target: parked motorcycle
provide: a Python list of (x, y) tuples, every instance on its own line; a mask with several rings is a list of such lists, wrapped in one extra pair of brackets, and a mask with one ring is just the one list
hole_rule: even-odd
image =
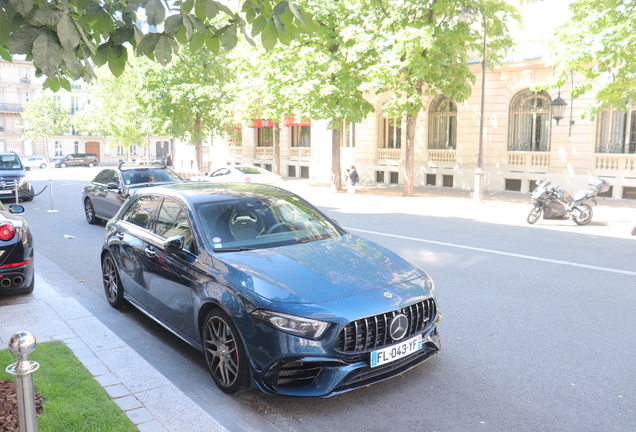
[(543, 180), (535, 189), (532, 194), (532, 198), (536, 201), (527, 218), (528, 224), (534, 224), (543, 214), (543, 219), (572, 219), (577, 225), (584, 225), (589, 223), (592, 219), (593, 213), (592, 208), (589, 203), (597, 204), (596, 197), (598, 193), (606, 192), (610, 186), (608, 182), (602, 179), (590, 176), (588, 184), (591, 189), (578, 191), (573, 197), (566, 191), (551, 183), (549, 179)]

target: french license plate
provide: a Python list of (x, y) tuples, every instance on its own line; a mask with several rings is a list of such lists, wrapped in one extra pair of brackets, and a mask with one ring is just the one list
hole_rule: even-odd
[(405, 357), (421, 349), (422, 347), (422, 335), (417, 336), (386, 348), (371, 352), (371, 367), (379, 366)]
[(0, 190), (0, 194), (11, 194), (15, 192), (12, 190)]

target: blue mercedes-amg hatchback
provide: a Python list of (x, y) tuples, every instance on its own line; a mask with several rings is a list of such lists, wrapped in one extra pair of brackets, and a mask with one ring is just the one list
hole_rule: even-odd
[(218, 386), (227, 393), (239, 393), (250, 386), (270, 394), (311, 397), (329, 396), (393, 377), (423, 362), (440, 351), (440, 342), (437, 327), (440, 316), (434, 297), (432, 280), (424, 271), (379, 245), (349, 233), (296, 194), (272, 186), (236, 183), (218, 184), (186, 182), (171, 185), (146, 188), (135, 193), (107, 224), (101, 260), (105, 293), (111, 306), (120, 307), (128, 301), (182, 339), (203, 352), (211, 375)]

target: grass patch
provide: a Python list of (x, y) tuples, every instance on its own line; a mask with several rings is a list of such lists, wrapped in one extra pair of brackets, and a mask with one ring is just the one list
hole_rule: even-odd
[[(116, 432), (139, 431), (97, 382), (62, 341), (39, 343), (29, 359), (40, 363), (40, 368), (32, 374), (36, 393), (41, 394), (45, 399), (43, 413), (37, 417), (38, 432), (58, 432), (63, 431), (84, 432)], [(0, 351), (0, 378), (14, 380), (14, 376), (4, 373), (5, 367), (17, 361), (8, 349)]]

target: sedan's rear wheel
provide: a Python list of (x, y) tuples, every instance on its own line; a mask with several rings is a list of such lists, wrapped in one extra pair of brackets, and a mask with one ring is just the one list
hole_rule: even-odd
[(89, 169), (90, 168), (94, 167), (94, 163), (90, 162), (88, 165)]
[(107, 300), (112, 307), (117, 308), (121, 308), (125, 303), (123, 286), (122, 286), (114, 260), (110, 253), (106, 253), (102, 259), (102, 264), (103, 284)]
[(527, 218), (527, 222), (530, 224), (533, 224), (537, 222), (541, 215), (542, 210), (541, 207), (533, 207)]
[(90, 199), (91, 198), (86, 198), (85, 203), (85, 215), (86, 219), (89, 224), (98, 224), (100, 223), (100, 219), (96, 217), (95, 213), (94, 208)]
[(40, 165), (40, 169), (45, 169), (47, 168), (47, 164), (46, 163), (43, 163)]
[(63, 163), (59, 165), (61, 166), (59, 167), (65, 168), (68, 166), (64, 163)]
[(219, 309), (214, 309), (205, 318), (203, 330), (203, 343), (204, 353), (209, 372), (217, 385), (224, 393), (237, 394), (246, 390), (249, 385), (250, 373), (246, 354), (237, 329), (227, 314)]

